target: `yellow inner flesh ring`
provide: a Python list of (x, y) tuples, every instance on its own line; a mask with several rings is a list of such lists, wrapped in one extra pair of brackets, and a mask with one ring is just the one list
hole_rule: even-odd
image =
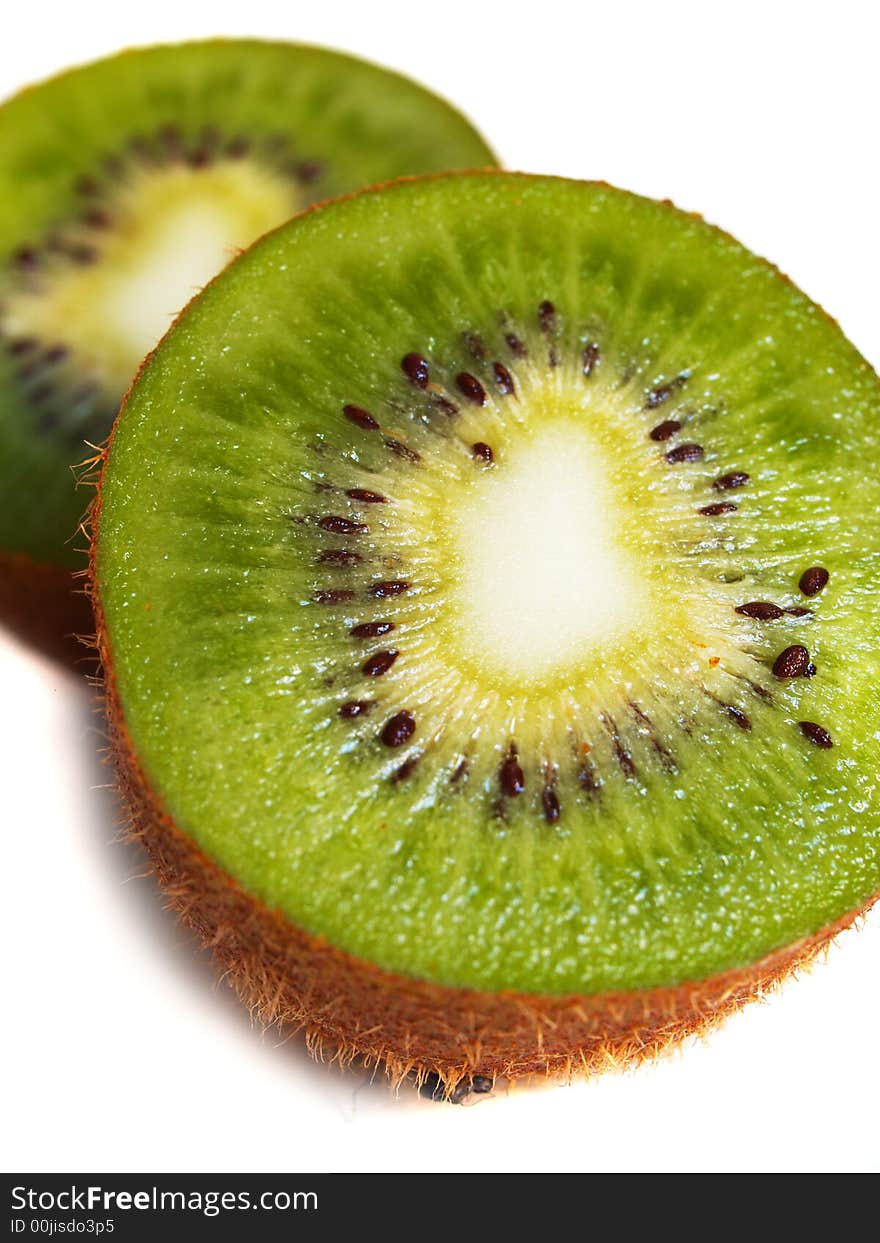
[[(83, 238), (98, 251), (93, 263), (73, 263), (62, 254), (4, 299), (2, 330), (9, 338), (36, 338), (52, 346), (63, 346), (76, 358), (79, 375), (86, 375), (106, 393), (118, 398), (128, 387), (143, 357), (153, 348), (182, 308), (237, 252), (289, 217), (301, 206), (289, 179), (252, 161), (228, 159), (200, 169), (182, 166), (134, 171), (127, 176), (107, 205), (107, 228)], [(70, 231), (67, 240), (78, 240)]]
[[(773, 685), (767, 669), (752, 656), (757, 623), (733, 612), (742, 599), (742, 583), (723, 581), (729, 536), (719, 549), (719, 526), (698, 511), (721, 464), (708, 460), (673, 466), (663, 459), (670, 446), (645, 436), (644, 420), (633, 419), (633, 392), (597, 376), (587, 389), (576, 369), (553, 370), (520, 366), (515, 394), (488, 394), (482, 407), (462, 404), (453, 435), (438, 441), (422, 467), (391, 460), (386, 471), (355, 476), (351, 483), (385, 493), (391, 503), (362, 510), (384, 577), (406, 579), (407, 591), (376, 604), (372, 615), (394, 620), (394, 633), (376, 643), (400, 650), (381, 682), (384, 716), (404, 707), (419, 724), (412, 746), (453, 769), (462, 751), (481, 758), (491, 776), (508, 740), (550, 768), (596, 762), (599, 770), (618, 770), (622, 751), (659, 753), (657, 739), (677, 739)], [(490, 446), (492, 462), (480, 461), (472, 445)], [(657, 695), (658, 668), (665, 690)]]

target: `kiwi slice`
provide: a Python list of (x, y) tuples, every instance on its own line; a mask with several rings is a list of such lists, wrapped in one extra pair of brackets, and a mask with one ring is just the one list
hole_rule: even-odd
[(408, 79), (348, 56), (309, 47), (253, 41), (211, 41), (129, 51), (70, 72), (22, 93), (0, 108), (0, 360), (0, 614), (59, 633), (56, 592), (68, 595), (61, 569), (79, 564), (74, 536), (85, 503), (70, 473), (104, 437), (139, 364), (186, 302), (235, 252), (311, 203), (397, 176), (492, 164), (492, 154), (463, 116)]
[(463, 1083), (636, 1060), (725, 1014), (816, 954), (880, 890), (880, 721), (879, 476), (864, 470), (880, 439), (879, 379), (828, 317), (774, 269), (698, 217), (603, 185), (490, 172), (412, 180), (320, 208), (261, 240), (195, 300), (143, 369), (120, 415), (103, 469), (92, 568), (116, 749), (135, 824), (173, 901), (210, 944), (243, 997), (269, 1019), (306, 1026), (312, 1043), (459, 1091)]

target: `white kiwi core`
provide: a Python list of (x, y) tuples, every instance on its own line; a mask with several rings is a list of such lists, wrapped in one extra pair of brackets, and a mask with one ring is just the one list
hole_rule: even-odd
[(650, 602), (632, 552), (621, 542), (614, 517), (619, 505), (601, 449), (586, 430), (565, 421), (542, 427), (535, 434), (515, 438), (506, 454), (478, 475), (458, 511), (454, 526), (454, 556), (460, 632), (488, 666), (502, 675), (533, 681), (577, 664), (595, 650), (624, 637), (645, 619)]

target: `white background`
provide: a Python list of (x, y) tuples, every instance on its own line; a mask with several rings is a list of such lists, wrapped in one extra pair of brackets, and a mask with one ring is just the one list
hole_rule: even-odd
[[(301, 1042), (261, 1035), (162, 905), (135, 851), (114, 843), (114, 802), (96, 756), (99, 740), (87, 689), (0, 637), (0, 776), (2, 780), (2, 909), (4, 920), (4, 1169), (45, 1171), (760, 1170), (868, 1170), (878, 1168), (880, 918), (844, 938), (825, 966), (740, 1016), (710, 1039), (652, 1066), (586, 1083), (510, 1093), (467, 1109), (436, 1105), (309, 1062)], [(249, 3), (29, 3), (11, 8), (0, 48), (0, 93), (125, 45), (224, 33), (266, 35), (338, 46), (407, 72), (459, 103), (510, 167), (606, 180), (698, 210), (777, 263), (832, 313), (875, 366), (880, 365), (880, 251), (877, 244), (878, 18), (867, 3), (573, 3), (384, 2)]]

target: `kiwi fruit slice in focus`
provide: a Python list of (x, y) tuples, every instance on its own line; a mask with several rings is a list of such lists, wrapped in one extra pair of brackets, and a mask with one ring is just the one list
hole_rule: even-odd
[(136, 832), (183, 917), (199, 930), (242, 995), (267, 1019), (305, 1026), (314, 1045), (459, 1090), (478, 1077), (597, 1068), (643, 1057), (722, 1016), (810, 958), (879, 890), (880, 634), (880, 478), (863, 468), (879, 448), (880, 382), (835, 324), (776, 270), (697, 216), (599, 184), (489, 172), (412, 180), (322, 207), (262, 239), (195, 300), (143, 369), (115, 425), (96, 508), (92, 571), (116, 752)]
[(0, 109), (0, 377), (0, 484), (5, 499), (0, 520), (0, 616), (53, 644), (82, 617), (71, 613), (68, 570), (81, 564), (74, 535), (85, 504), (70, 472), (105, 435), (138, 366), (184, 304), (235, 252), (313, 202), (398, 176), (493, 164), (493, 155), (466, 120), (441, 100), (406, 78), (345, 55), (306, 46), (245, 40), (197, 42), (131, 51), (73, 70), (18, 95)]

